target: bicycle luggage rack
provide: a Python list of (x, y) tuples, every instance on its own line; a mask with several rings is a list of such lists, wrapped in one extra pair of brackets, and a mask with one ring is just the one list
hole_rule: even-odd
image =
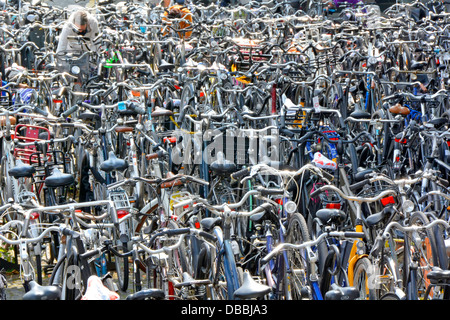
[[(44, 139), (39, 138), (40, 133), (45, 132), (49, 135), (46, 140), (50, 140), (51, 136), (49, 129), (44, 127), (31, 125), (22, 124), (18, 124), (15, 128), (14, 136), (17, 141), (23, 143), (36, 142)], [(29, 146), (24, 146), (23, 148), (15, 147), (14, 150), (14, 157), (21, 160), (25, 164), (39, 164), (39, 156), (38, 151), (35, 144)], [(47, 155), (49, 160), (53, 157), (50, 149), (50, 145), (51, 144), (47, 143)], [(20, 132), (25, 127), (25, 135), (21, 135)]]

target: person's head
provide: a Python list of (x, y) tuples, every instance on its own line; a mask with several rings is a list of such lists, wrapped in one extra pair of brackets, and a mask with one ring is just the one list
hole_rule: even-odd
[(86, 34), (87, 30), (88, 22), (88, 15), (86, 11), (81, 10), (74, 13), (72, 22), (74, 30), (77, 34), (82, 35)]
[(182, 13), (180, 9), (178, 8), (172, 8), (169, 10), (168, 17), (171, 19), (178, 19), (182, 18)]

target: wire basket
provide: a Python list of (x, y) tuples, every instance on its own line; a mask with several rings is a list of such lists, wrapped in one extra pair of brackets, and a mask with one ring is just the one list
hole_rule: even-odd
[(74, 67), (79, 67), (79, 75), (83, 78), (89, 76), (89, 55), (82, 52), (75, 51), (71, 52), (65, 51), (56, 55), (56, 67), (59, 72), (65, 72), (74, 75), (78, 75), (74, 73)]
[(111, 191), (109, 194), (109, 200), (114, 202), (116, 209), (116, 210), (120, 210), (129, 209), (131, 206), (127, 193), (122, 189), (118, 189)]

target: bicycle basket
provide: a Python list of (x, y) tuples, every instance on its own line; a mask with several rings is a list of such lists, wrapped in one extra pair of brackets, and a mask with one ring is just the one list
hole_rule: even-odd
[(77, 75), (74, 67), (79, 67), (79, 75), (89, 75), (89, 55), (83, 55), (83, 52), (74, 51), (72, 52), (65, 51), (56, 55), (56, 67), (59, 72), (65, 72), (73, 75)]

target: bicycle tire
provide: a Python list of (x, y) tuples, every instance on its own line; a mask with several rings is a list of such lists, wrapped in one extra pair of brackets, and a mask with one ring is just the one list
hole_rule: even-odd
[[(285, 263), (285, 273), (287, 276), (284, 280), (285, 282), (283, 286), (285, 293), (286, 299), (293, 300), (300, 300), (302, 296), (301, 290), (308, 285), (308, 263), (305, 251), (299, 252), (290, 250), (286, 253), (290, 271)], [(295, 244), (299, 244), (311, 240), (307, 224), (303, 216), (297, 212), (289, 216), (285, 242)], [(281, 254), (280, 259), (285, 259)]]
[(375, 287), (373, 281), (375, 280), (374, 277), (376, 274), (374, 273), (372, 264), (370, 260), (366, 257), (361, 257), (356, 263), (354, 267), (354, 271), (353, 282), (354, 287), (358, 289), (360, 293), (359, 300), (376, 300), (376, 292)]

